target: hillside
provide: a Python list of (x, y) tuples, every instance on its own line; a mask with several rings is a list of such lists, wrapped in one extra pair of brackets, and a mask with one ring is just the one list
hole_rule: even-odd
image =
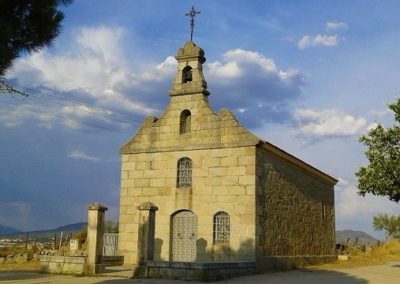
[(23, 232), (19, 231), (11, 233), (2, 234), (0, 235), (6, 236), (12, 238), (18, 238), (22, 237), (23, 238), (27, 233), (29, 236), (29, 238), (46, 239), (50, 238), (54, 236), (54, 234), (59, 234), (64, 231), (64, 234), (75, 233), (76, 233), (85, 228), (86, 224), (86, 223), (81, 222), (81, 223), (70, 224), (59, 227), (52, 229), (46, 230), (42, 230)]
[[(28, 233), (30, 239), (47, 240), (53, 238), (55, 233), (59, 236), (62, 231), (65, 237), (66, 234), (74, 234), (86, 228), (86, 223), (82, 222), (79, 223), (69, 224), (59, 227), (53, 229), (45, 230), (30, 231), (24, 232), (16, 230), (7, 232), (2, 234), (0, 232), (0, 236), (6, 237), (12, 239), (24, 239)], [(105, 221), (105, 232), (114, 232), (118, 231), (118, 223), (113, 221)]]
[(358, 238), (357, 243), (359, 245), (363, 245), (376, 243), (379, 241), (378, 240), (366, 233), (362, 231), (344, 230), (339, 230), (337, 231), (336, 232), (336, 243), (345, 243), (349, 237), (349, 244), (354, 244), (354, 243), (357, 237)]
[(11, 234), (20, 233), (21, 231), (17, 229), (11, 227), (0, 225), (0, 235), (4, 235)]

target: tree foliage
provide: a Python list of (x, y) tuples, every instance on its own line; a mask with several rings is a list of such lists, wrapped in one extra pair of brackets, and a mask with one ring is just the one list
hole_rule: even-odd
[(7, 69), (10, 68), (14, 59), (24, 52), (33, 52), (50, 45), (55, 37), (59, 34), (61, 27), (61, 22), (65, 15), (59, 10), (59, 6), (71, 4), (72, 0), (0, 0), (0, 76), (4, 74)]
[(391, 201), (399, 202), (400, 198), (400, 118), (400, 97), (396, 102), (388, 106), (394, 112), (396, 123), (390, 128), (386, 128), (379, 123), (376, 128), (370, 130), (368, 134), (361, 137), (360, 141), (368, 147), (365, 153), (366, 156), (369, 161), (369, 165), (360, 168), (356, 174), (358, 181), (359, 194), (365, 196), (366, 193), (370, 193), (374, 195), (387, 196)]
[(373, 226), (375, 230), (380, 231), (385, 231), (386, 237), (390, 239), (400, 239), (400, 216), (389, 216), (386, 214), (379, 214), (376, 216), (374, 216), (373, 221)]

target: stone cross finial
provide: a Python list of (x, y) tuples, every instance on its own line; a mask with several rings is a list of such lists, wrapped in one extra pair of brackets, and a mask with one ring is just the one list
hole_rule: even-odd
[(185, 14), (187, 16), (191, 17), (190, 23), (191, 33), (190, 41), (193, 41), (193, 37), (194, 23), (194, 17), (198, 14), (200, 14), (200, 11), (196, 11), (194, 7), (193, 5), (191, 11)]

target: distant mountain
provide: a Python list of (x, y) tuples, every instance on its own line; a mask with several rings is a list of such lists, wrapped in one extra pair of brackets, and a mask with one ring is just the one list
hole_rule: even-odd
[[(16, 230), (4, 233), (0, 233), (0, 236), (5, 236), (12, 239), (21, 238), (25, 238), (28, 233), (30, 239), (47, 240), (53, 238), (56, 233), (58, 239), (63, 231), (64, 237), (68, 234), (75, 234), (82, 230), (86, 228), (87, 223), (81, 222), (79, 223), (69, 224), (59, 227), (53, 229), (45, 230), (30, 231), (24, 232)], [(106, 232), (114, 232), (118, 230), (118, 223), (113, 221), (105, 221), (105, 228)], [(1, 231), (1, 226), (0, 229)], [(11, 229), (13, 228), (8, 228)]]
[(0, 235), (4, 235), (16, 233), (20, 233), (21, 231), (17, 229), (11, 227), (0, 225)]
[(336, 243), (345, 243), (349, 238), (349, 244), (354, 244), (357, 237), (357, 245), (362, 245), (373, 244), (378, 242), (378, 240), (366, 233), (362, 231), (344, 230), (340, 230), (336, 231)]
[(70, 224), (66, 225), (52, 229), (46, 230), (41, 230), (24, 232), (18, 231), (13, 233), (3, 234), (4, 235), (9, 237), (16, 238), (25, 237), (27, 233), (29, 236), (29, 238), (46, 239), (53, 237), (55, 233), (56, 234), (58, 235), (62, 232), (65, 234), (73, 234), (78, 232), (86, 227), (86, 223), (80, 222), (82, 223), (78, 223)]

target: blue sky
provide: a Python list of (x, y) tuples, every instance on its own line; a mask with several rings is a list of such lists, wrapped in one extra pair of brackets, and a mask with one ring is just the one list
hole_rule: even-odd
[(255, 133), (307, 162), (340, 179), (335, 195), (337, 229), (348, 228), (365, 231), (379, 237), (384, 236), (372, 230), (371, 219), (377, 213), (400, 214), (399, 205), (384, 198), (370, 196), (358, 197), (354, 172), (366, 161), (358, 138), (378, 121), (388, 126), (393, 124), (393, 116), (385, 106), (399, 98), (400, 42), (400, 3), (396, 1), (174, 1), (120, 1), (76, 0), (73, 4), (63, 9), (66, 15), (62, 31), (52, 47), (33, 54), (22, 55), (6, 75), (7, 80), (32, 96), (24, 99), (1, 93), (0, 104), (0, 192), (0, 224), (13, 226), (25, 230), (48, 228), (86, 220), (86, 205), (94, 200), (109, 205), (108, 217), (116, 220), (118, 215), (120, 163), (119, 147), (127, 142), (147, 115), (160, 115), (168, 102), (168, 93), (176, 68), (175, 53), (189, 38), (189, 20), (184, 15), (193, 5), (202, 12), (196, 19), (194, 41), (205, 50), (207, 60), (204, 71), (211, 95), (210, 102), (216, 112), (223, 107), (231, 109), (243, 125)]

